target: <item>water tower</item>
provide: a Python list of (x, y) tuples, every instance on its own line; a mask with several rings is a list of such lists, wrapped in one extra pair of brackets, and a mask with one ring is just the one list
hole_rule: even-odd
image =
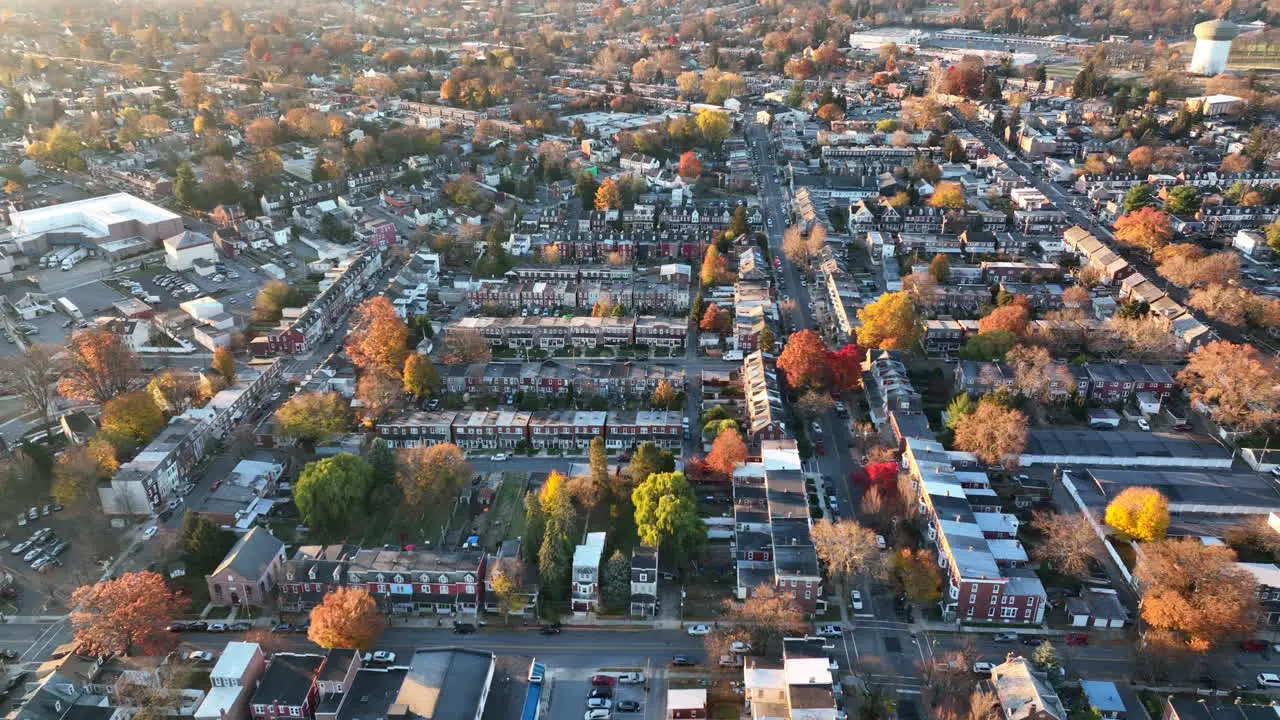
[(1194, 33), (1196, 40), (1192, 59), (1188, 67), (1188, 72), (1206, 76), (1212, 76), (1225, 72), (1232, 41), (1239, 35), (1241, 29), (1235, 24), (1226, 20), (1205, 21), (1195, 26)]

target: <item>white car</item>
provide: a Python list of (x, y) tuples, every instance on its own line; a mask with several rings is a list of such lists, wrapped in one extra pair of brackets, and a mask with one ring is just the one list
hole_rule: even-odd
[(618, 674), (617, 682), (620, 684), (643, 684), (645, 681), (645, 676), (643, 673), (635, 672), (626, 672)]
[(742, 641), (734, 641), (731, 645), (730, 650), (732, 653), (743, 654), (751, 653), (752, 648), (749, 642)]
[(1146, 431), (1151, 431), (1151, 426), (1147, 419), (1143, 418), (1139, 418), (1136, 423), (1141, 430)]
[(979, 661), (973, 664), (972, 669), (975, 674), (989, 675), (994, 668), (993, 662)]
[(690, 636), (703, 636), (709, 634), (711, 630), (710, 626), (703, 624), (696, 624), (688, 627), (687, 631)]
[(1280, 675), (1274, 673), (1265, 672), (1257, 674), (1256, 681), (1259, 688), (1280, 688)]
[(854, 610), (863, 610), (863, 602), (861, 594), (859, 590), (851, 590), (851, 605)]
[(493, 455), (492, 460), (499, 462), (505, 461), (508, 459), (508, 455), (504, 453), (500, 453)]
[(142, 537), (145, 539), (149, 539), (155, 535), (158, 531), (157, 526), (149, 526), (143, 530)]
[(187, 657), (188, 661), (199, 663), (206, 663), (214, 661), (214, 654), (209, 651), (204, 651), (196, 650), (189, 653)]
[(842, 635), (840, 628), (836, 625), (832, 624), (820, 625), (816, 630), (816, 635), (823, 637), (838, 637)]
[(613, 702), (611, 698), (597, 697), (587, 699), (587, 707), (591, 709), (598, 709), (609, 710), (612, 708)]
[(590, 709), (584, 715), (584, 720), (611, 720), (611, 711), (607, 709)]
[(372, 653), (371, 660), (378, 663), (394, 663), (396, 659), (396, 653), (389, 651), (377, 651)]

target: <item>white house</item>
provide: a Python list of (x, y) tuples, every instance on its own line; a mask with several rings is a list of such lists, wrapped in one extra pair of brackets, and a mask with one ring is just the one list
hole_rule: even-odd
[(204, 234), (190, 231), (185, 231), (176, 235), (166, 238), (163, 242), (166, 255), (166, 265), (172, 271), (182, 271), (191, 269), (197, 260), (203, 260), (212, 263), (217, 262), (218, 258), (217, 250), (212, 238)]
[(599, 604), (599, 574), (606, 536), (605, 532), (588, 533), (585, 543), (576, 546), (573, 558), (572, 571), (572, 591), (571, 598), (572, 608), (575, 613), (595, 612)]

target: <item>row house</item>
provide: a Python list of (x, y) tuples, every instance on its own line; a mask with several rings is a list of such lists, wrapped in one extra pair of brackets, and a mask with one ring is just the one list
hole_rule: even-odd
[(427, 549), (363, 549), (347, 545), (301, 546), (285, 564), (279, 588), (281, 610), (287, 612), (307, 612), (321, 602), (326, 594), (343, 587), (364, 589), (377, 601), (380, 610), (386, 613), (476, 614), (482, 604), (487, 555), (481, 550), (442, 551)]
[(1066, 250), (1076, 255), (1084, 265), (1096, 268), (1101, 275), (1102, 281), (1108, 284), (1114, 284), (1133, 274), (1135, 270), (1129, 263), (1114, 253), (1107, 245), (1080, 226), (1073, 226), (1063, 233), (1064, 246)]
[(1162, 400), (1172, 394), (1176, 386), (1175, 380), (1165, 368), (1159, 366), (1134, 364), (1112, 365), (1089, 364), (1082, 367), (1088, 375), (1088, 397), (1106, 402), (1121, 402), (1138, 393), (1149, 393), (1156, 398)]
[(450, 328), (476, 331), (492, 345), (516, 348), (540, 348), (546, 350), (554, 350), (565, 347), (615, 347), (629, 345), (642, 345), (674, 348), (684, 348), (688, 325), (683, 321), (671, 321), (649, 316), (616, 318), (612, 317), (509, 317), (481, 317), (464, 317), (450, 324)]
[(358, 195), (365, 195), (377, 190), (391, 181), (393, 173), (390, 165), (380, 165), (365, 168), (349, 170), (345, 173), (344, 181), (347, 191)]
[(378, 436), (391, 448), (414, 448), (454, 442), (453, 425), (458, 413), (454, 411), (429, 412), (413, 411), (382, 420), (376, 426)]
[(577, 615), (596, 611), (600, 603), (600, 568), (605, 547), (606, 532), (587, 533), (583, 543), (576, 546), (572, 562), (571, 598), (571, 610)]
[(1022, 283), (1045, 282), (1057, 279), (1062, 273), (1061, 266), (1055, 263), (1031, 262), (983, 262), (980, 267), (984, 278), (991, 282), (1018, 282)]
[(1214, 187), (1225, 189), (1230, 187), (1238, 182), (1250, 187), (1269, 186), (1280, 184), (1280, 172), (1273, 169), (1265, 169), (1257, 171), (1227, 172), (1212, 171), (1200, 172), (1190, 172), (1184, 171), (1175, 176), (1180, 183), (1199, 188), (1210, 188)]
[(981, 473), (964, 473), (964, 483), (943, 446), (935, 441), (912, 438), (905, 443), (903, 463), (910, 476), (926, 538), (936, 546), (938, 562), (946, 579), (942, 605), (944, 617), (949, 620), (1011, 624), (1042, 624), (1047, 604), (1047, 593), (1033, 570), (1017, 566), (1026, 554), (1015, 540), (987, 538), (976, 516), (980, 513), (999, 513), (1000, 502), (994, 490), (980, 480)]
[(513, 310), (558, 310), (562, 308), (575, 308), (589, 311), (602, 299), (618, 304), (633, 312), (660, 312), (672, 314), (683, 314), (689, 310), (691, 269), (689, 265), (667, 266), (684, 270), (667, 276), (635, 278), (619, 281), (587, 281), (531, 280), (483, 281), (467, 293), (467, 299), (478, 305)]
[(779, 440), (785, 437), (786, 429), (776, 368), (763, 352), (757, 351), (743, 357), (742, 378), (747, 424), (746, 440), (754, 443), (770, 440)]
[(961, 210), (923, 206), (913, 206), (895, 207), (889, 204), (885, 198), (875, 199), (868, 198), (856, 201), (848, 207), (848, 225), (851, 233), (861, 233), (873, 231), (914, 233), (924, 235), (945, 233), (947, 216), (963, 217), (965, 213)]
[(658, 584), (659, 580), (658, 557), (658, 548), (644, 545), (634, 548), (631, 561), (630, 614), (634, 617), (655, 617), (658, 610)]
[(561, 265), (516, 266), (507, 272), (505, 277), (523, 280), (541, 280), (571, 282), (600, 281), (624, 281), (632, 279), (636, 272), (629, 266), (591, 265)]
[(605, 429), (606, 447), (612, 450), (631, 450), (646, 442), (652, 442), (661, 448), (669, 450), (678, 450), (682, 444), (683, 413), (679, 411), (665, 410), (644, 410), (640, 411), (612, 410), (607, 413)]
[(1058, 235), (1070, 225), (1070, 221), (1066, 213), (1060, 210), (1015, 210), (1013, 214), (1013, 229), (1028, 236)]
[(557, 229), (541, 234), (532, 248), (540, 251), (543, 247), (554, 246), (560, 250), (562, 259), (566, 261), (589, 263), (603, 262), (615, 254), (628, 263), (678, 260), (699, 261), (704, 256), (706, 247), (712, 243), (715, 230), (694, 229), (686, 231), (672, 229), (654, 230), (637, 230), (593, 229), (589, 228)]
[(255, 356), (294, 355), (307, 352), (322, 339), (334, 334), (338, 319), (346, 315), (357, 299), (365, 296), (372, 289), (371, 281), (384, 267), (384, 251), (377, 247), (369, 247), (345, 259), (335, 268), (329, 271), (321, 284), (322, 291), (301, 311), (292, 317), (284, 317), (277, 328), (251, 341), (251, 350)]
[(1280, 205), (1253, 206), (1231, 205), (1203, 206), (1195, 216), (1205, 231), (1212, 233), (1231, 233), (1241, 229), (1264, 227), (1280, 218)]
[(527, 423), (528, 440), (530, 445), (537, 450), (557, 449), (562, 450), (573, 450), (587, 447), (595, 437), (605, 437), (608, 413), (601, 411), (578, 411), (548, 411), (531, 413)]
[(921, 394), (915, 390), (899, 351), (885, 350), (872, 350), (867, 353), (862, 365), (863, 383), (872, 423), (878, 428), (888, 421), (891, 414), (919, 414), (923, 411)]
[(978, 320), (968, 320), (931, 319), (926, 320), (921, 342), (927, 355), (931, 357), (953, 358), (957, 355), (961, 347), (970, 338), (978, 333)]
[(263, 194), (260, 199), (261, 208), (264, 215), (275, 217), (285, 214), (295, 206), (315, 203), (324, 200), (333, 200), (345, 191), (345, 183), (341, 180), (328, 180), (295, 186)]
[(689, 332), (687, 320), (672, 320), (649, 316), (640, 316), (635, 319), (633, 343), (643, 347), (659, 347), (674, 351), (684, 349)]
[(929, 233), (923, 234), (911, 232), (903, 232), (899, 235), (898, 252), (902, 254), (919, 253), (923, 256), (930, 257), (937, 254), (944, 254), (957, 255), (962, 253), (964, 244), (959, 235), (946, 235)]
[(528, 411), (460, 411), (454, 418), (452, 427), (455, 445), (465, 450), (492, 449), (512, 450), (526, 441), (532, 413)]
[(250, 701), (251, 717), (255, 720), (275, 720), (279, 718), (312, 718), (319, 699), (317, 678), (327, 658), (323, 655), (310, 653), (276, 652), (260, 678)]
[(526, 363), (512, 362), (478, 363), (466, 366), (454, 365), (441, 367), (442, 381), (446, 390), (453, 393), (477, 393), (497, 395), (519, 392), (535, 392), (542, 395), (561, 395), (571, 390), (579, 397), (601, 396), (613, 399), (636, 399), (650, 397), (661, 383), (667, 382), (677, 391), (685, 390), (685, 372), (676, 367), (614, 363), (584, 363), (562, 364), (553, 360)]

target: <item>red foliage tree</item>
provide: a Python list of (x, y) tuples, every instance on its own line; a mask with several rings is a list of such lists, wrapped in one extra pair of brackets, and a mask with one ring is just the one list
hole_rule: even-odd
[(777, 367), (784, 372), (788, 383), (794, 388), (815, 387), (825, 387), (830, 376), (827, 360), (828, 351), (822, 338), (814, 330), (801, 330), (791, 335), (777, 361)]
[(861, 386), (861, 364), (865, 357), (865, 350), (859, 346), (851, 343), (835, 351), (826, 351), (826, 364), (830, 379), (831, 390), (836, 393), (856, 389)]
[(703, 168), (701, 163), (696, 154), (691, 150), (682, 154), (679, 159), (678, 173), (681, 177), (689, 179), (697, 179), (701, 174)]
[(897, 496), (897, 490), (898, 464), (893, 462), (881, 462), (866, 465), (863, 469), (853, 472), (850, 477), (851, 481), (856, 485), (868, 491), (875, 487), (888, 496)]
[(69, 605), (76, 608), (70, 615), (76, 641), (94, 656), (113, 654), (131, 655), (137, 653), (148, 655), (162, 654), (176, 646), (176, 636), (166, 631), (166, 626), (181, 612), (184, 602), (167, 588), (162, 577), (153, 571), (124, 573), (118, 578), (80, 587), (72, 595)]

